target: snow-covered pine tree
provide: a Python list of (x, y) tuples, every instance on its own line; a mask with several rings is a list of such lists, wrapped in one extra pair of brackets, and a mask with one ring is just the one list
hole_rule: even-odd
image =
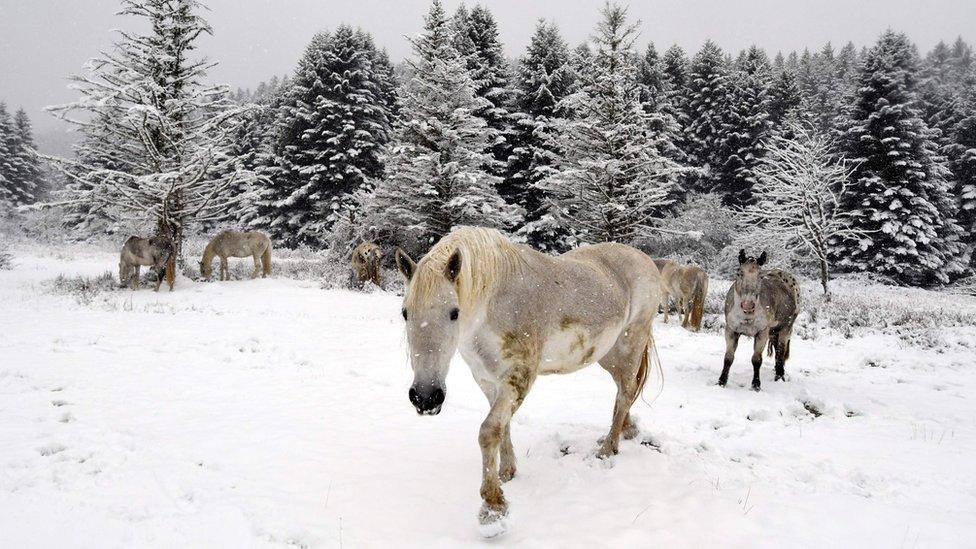
[(726, 204), (740, 207), (752, 202), (752, 188), (756, 182), (756, 169), (765, 154), (766, 141), (769, 137), (772, 125), (769, 119), (771, 75), (768, 59), (764, 51), (756, 46), (742, 52), (730, 79), (732, 101), (728, 105), (723, 127), (722, 149), (727, 155), (724, 165), (719, 168), (714, 189), (722, 195)]
[(797, 81), (795, 69), (788, 66), (782, 54), (777, 54), (773, 66), (773, 79), (769, 92), (769, 121), (773, 130), (781, 134), (789, 129), (791, 121), (795, 120), (801, 101), (801, 96)]
[(905, 35), (887, 30), (866, 56), (859, 78), (859, 90), (850, 125), (844, 137), (843, 150), (856, 166), (851, 176), (850, 193), (840, 204), (840, 210), (850, 217), (853, 228), (862, 232), (862, 236), (833, 239), (835, 263), (842, 269), (877, 273), (908, 284), (928, 284), (947, 281), (962, 270), (963, 247), (959, 243), (960, 228), (953, 219), (954, 205), (950, 197), (944, 158), (939, 154), (930, 129), (925, 125), (916, 106), (918, 62), (914, 47)]
[(231, 104), (226, 87), (206, 84), (206, 71), (214, 65), (207, 60), (190, 58), (200, 36), (213, 32), (199, 12), (204, 8), (195, 0), (123, 0), (120, 15), (136, 17), (149, 28), (146, 34), (122, 31), (112, 51), (88, 63), (89, 74), (72, 77), (73, 87), (83, 95), (77, 102), (49, 108), (53, 113), (79, 127), (85, 136), (75, 159), (49, 158), (55, 166), (74, 182), (61, 195), (58, 204), (82, 206), (84, 212), (103, 214), (116, 221), (154, 222), (157, 232), (172, 236), (179, 252), (185, 232), (190, 224), (225, 218), (233, 213), (239, 199), (226, 193), (235, 178), (253, 178), (252, 173), (236, 172), (229, 176), (225, 169), (227, 137), (242, 111)]
[(27, 114), (23, 109), (18, 109), (15, 114), (12, 127), (12, 139), (10, 151), (13, 170), (9, 188), (15, 205), (25, 205), (34, 203), (38, 200), (43, 189), (43, 175), (39, 159), (35, 152), (36, 147), (34, 140), (31, 123)]
[(953, 193), (958, 203), (957, 220), (962, 229), (961, 238), (967, 249), (970, 270), (976, 270), (976, 109), (971, 108), (970, 114), (959, 122), (953, 130), (949, 147), (950, 167), (955, 178), (955, 187)]
[(239, 119), (230, 137), (231, 142), (227, 153), (233, 161), (227, 165), (230, 170), (248, 170), (259, 176), (251, 181), (237, 181), (229, 191), (235, 195), (243, 195), (248, 198), (241, 201), (232, 218), (239, 227), (268, 231), (269, 218), (261, 215), (274, 212), (271, 204), (274, 198), (274, 182), (281, 179), (281, 171), (274, 153), (278, 142), (278, 114), (289, 86), (287, 78), (280, 79), (276, 75), (267, 82), (261, 82), (253, 93), (242, 95), (240, 104), (248, 109)]
[(574, 241), (591, 243), (613, 241), (631, 243), (648, 233), (663, 209), (672, 202), (671, 190), (682, 168), (664, 155), (662, 139), (648, 131), (650, 121), (640, 101), (641, 88), (636, 81), (633, 46), (637, 34), (636, 25), (627, 24), (625, 8), (609, 3), (602, 9), (602, 19), (593, 40), (596, 50), (589, 70), (583, 72), (580, 90), (562, 101), (578, 117), (561, 123), (556, 140), (557, 155), (553, 173), (542, 184), (551, 196), (550, 212), (555, 222), (570, 233)]
[[(467, 37), (456, 37), (455, 42), (470, 50), (459, 50), (464, 58), (475, 86), (475, 95), (488, 101), (473, 114), (484, 120), (492, 134), (489, 138), (487, 149), (494, 161), (485, 167), (489, 173), (500, 177), (504, 176), (508, 157), (511, 153), (511, 147), (505, 139), (513, 123), (510, 111), (512, 98), (510, 67), (505, 57), (496, 22), (491, 12), (480, 3), (464, 16), (463, 6), (456, 17), (461, 20), (455, 27)], [(516, 193), (520, 190), (504, 179), (499, 179), (498, 191), (508, 203), (517, 203)]]
[(298, 66), (279, 112), (276, 158), (277, 169), (267, 175), (275, 181), (262, 194), (262, 216), (252, 223), (265, 224), (278, 240), (288, 245), (326, 243), (330, 226), (356, 208), (353, 195), (373, 178), (381, 176), (383, 169), (380, 155), (389, 138), (390, 127), (389, 110), (384, 98), (390, 85), (382, 80), (389, 75), (387, 67), (377, 70), (379, 54), (370, 35), (347, 25), (340, 25), (332, 33), (320, 33), (313, 38)]
[(723, 175), (722, 169), (728, 160), (729, 152), (726, 147), (725, 130), (733, 89), (730, 83), (730, 72), (724, 53), (715, 43), (709, 40), (695, 56), (690, 66), (687, 87), (687, 109), (688, 121), (685, 127), (686, 148), (691, 166), (703, 169), (694, 186), (701, 192), (709, 192), (717, 186)]
[(544, 215), (548, 203), (537, 183), (548, 176), (554, 153), (552, 139), (555, 119), (565, 116), (559, 107), (559, 102), (573, 91), (575, 84), (574, 73), (569, 65), (570, 51), (555, 25), (540, 20), (531, 39), (526, 53), (519, 61), (514, 82), (513, 126), (508, 135), (512, 151), (508, 159), (506, 176), (507, 186), (512, 187), (512, 202), (522, 207), (525, 213), (525, 224), (519, 232), (534, 248), (546, 250), (553, 249), (559, 237), (535, 223)]
[(0, 210), (16, 206), (15, 194), (13, 189), (14, 183), (13, 179), (15, 170), (13, 156), (13, 150), (14, 132), (9, 113), (4, 102), (0, 102)]
[(498, 178), (482, 170), (492, 159), (486, 152), (488, 131), (484, 121), (473, 113), (487, 106), (487, 100), (475, 95), (475, 86), (464, 63), (452, 43), (452, 29), (439, 0), (435, 0), (425, 19), (424, 32), (411, 40), (415, 57), (409, 61), (411, 76), (401, 88), (400, 113), (388, 155), (386, 176), (376, 182), (373, 192), (363, 197), (365, 218), (360, 230), (373, 238), (404, 246), (412, 253), (422, 253), (455, 226), (465, 224), (502, 228), (516, 226), (521, 219), (519, 208), (506, 204), (496, 191)]
[(675, 43), (663, 55), (661, 61), (662, 72), (669, 101), (677, 113), (677, 120), (684, 128), (687, 118), (687, 101), (686, 92), (688, 88), (690, 79), (689, 70), (689, 62), (687, 56), (682, 48)]
[(642, 57), (637, 60), (637, 82), (641, 103), (648, 118), (648, 128), (658, 141), (660, 151), (669, 158), (681, 164), (687, 163), (687, 157), (679, 147), (681, 129), (674, 107), (671, 103), (670, 83), (664, 73), (664, 65), (655, 48), (653, 43), (649, 43)]

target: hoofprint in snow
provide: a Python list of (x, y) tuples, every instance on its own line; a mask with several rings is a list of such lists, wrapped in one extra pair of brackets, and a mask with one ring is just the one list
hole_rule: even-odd
[[(410, 379), (397, 295), (320, 289), (318, 283), (280, 278), (202, 283), (180, 278), (174, 292), (111, 291), (82, 300), (49, 292), (55, 275), (98, 275), (115, 267), (118, 253), (92, 248), (14, 247), (14, 270), (0, 271), (0, 348), (0, 547), (206, 546), (443, 547), (482, 543), (476, 524), (481, 461), (476, 436), (488, 406), (460, 358), (452, 366), (445, 410), (437, 417), (418, 417), (406, 397)], [(910, 347), (892, 335), (795, 339), (786, 383), (773, 383), (771, 363), (763, 368), (763, 392), (751, 392), (748, 352), (741, 349), (726, 389), (715, 386), (724, 351), (722, 336), (660, 324), (655, 326), (665, 383), (652, 379), (633, 411), (641, 422), (644, 443), (622, 441), (620, 454), (607, 462), (592, 457), (610, 416), (615, 388), (600, 367), (539, 380), (512, 425), (520, 472), (505, 488), (511, 506), (510, 529), (498, 543), (538, 547), (649, 546), (971, 546), (976, 540), (976, 377), (972, 376), (976, 328), (947, 329), (932, 350)], [(972, 299), (959, 298), (958, 307), (976, 308)]]

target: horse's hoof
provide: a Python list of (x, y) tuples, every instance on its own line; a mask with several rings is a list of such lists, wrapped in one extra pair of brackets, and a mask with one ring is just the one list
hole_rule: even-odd
[(727, 378), (720, 378), (718, 381), (717, 385), (721, 387), (726, 387), (727, 382)]
[(505, 483), (513, 479), (516, 475), (516, 467), (513, 465), (508, 467), (502, 467), (499, 472), (499, 477), (501, 482)]
[(779, 375), (777, 375), (774, 377), (774, 381), (782, 381), (786, 382), (784, 373)]
[(626, 440), (631, 440), (637, 437), (640, 432), (638, 427), (632, 425), (631, 427), (625, 428), (622, 432), (622, 438)]
[(503, 503), (499, 506), (491, 505), (486, 502), (484, 502), (479, 513), (479, 530), (483, 538), (489, 539), (498, 537), (505, 533), (508, 529), (508, 512), (507, 505)]
[(752, 386), (752, 390), (759, 392), (761, 389), (761, 384), (757, 381), (753, 381)]
[(619, 453), (618, 452), (618, 448), (611, 447), (606, 444), (604, 444), (598, 451), (596, 455), (597, 458), (603, 460), (608, 459)]

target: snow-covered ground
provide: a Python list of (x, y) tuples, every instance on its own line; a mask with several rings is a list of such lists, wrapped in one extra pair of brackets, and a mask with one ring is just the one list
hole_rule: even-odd
[[(175, 291), (108, 291), (84, 300), (50, 291), (55, 275), (96, 275), (115, 270), (117, 255), (101, 248), (14, 247), (14, 269), (0, 274), (0, 547), (236, 547), (289, 545), (315, 547), (451, 547), (482, 544), (476, 524), (480, 461), (476, 432), (488, 407), (460, 358), (452, 366), (445, 410), (437, 417), (417, 417), (406, 397), (410, 381), (397, 295), (320, 289), (317, 282), (282, 279), (201, 283), (181, 279)], [(748, 343), (742, 344), (728, 389), (715, 386), (724, 346), (720, 335), (656, 326), (665, 382), (652, 381), (635, 408), (647, 443), (621, 442), (621, 454), (607, 463), (593, 458), (597, 440), (608, 428), (614, 390), (609, 376), (598, 367), (538, 381), (512, 426), (520, 474), (504, 488), (511, 504), (511, 530), (491, 545), (542, 547), (815, 547), (973, 547), (976, 543), (976, 327), (956, 328), (931, 349), (908, 348), (904, 338), (878, 334), (793, 341), (788, 383), (773, 383), (771, 367), (764, 370), (762, 393), (749, 391)], [(958, 298), (959, 307), (976, 308), (972, 298)]]

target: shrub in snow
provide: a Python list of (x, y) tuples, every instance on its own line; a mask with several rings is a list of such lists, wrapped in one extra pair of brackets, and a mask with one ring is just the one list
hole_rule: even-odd
[(0, 270), (7, 270), (12, 268), (12, 256), (1, 243), (0, 246)]
[(722, 271), (725, 267), (720, 252), (731, 244), (737, 231), (736, 222), (731, 210), (723, 206), (721, 196), (714, 194), (695, 194), (679, 207), (675, 215), (662, 221), (660, 225), (666, 232), (654, 232), (636, 242), (637, 246), (655, 258), (662, 257), (672, 258), (685, 263), (695, 263), (710, 273)]
[[(72, 296), (80, 303), (86, 305), (91, 304), (98, 295), (104, 292), (110, 292), (120, 290), (120, 283), (116, 273), (107, 270), (104, 274), (93, 277), (81, 276), (67, 277), (61, 274), (53, 280), (50, 289), (52, 293)], [(148, 278), (153, 276), (145, 272), (141, 281), (143, 288), (149, 282)]]

